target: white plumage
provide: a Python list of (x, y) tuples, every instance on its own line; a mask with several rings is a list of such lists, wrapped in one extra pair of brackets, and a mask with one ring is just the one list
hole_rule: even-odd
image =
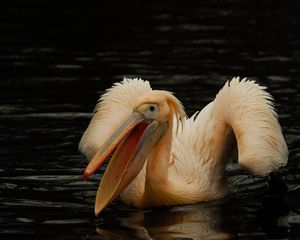
[[(244, 168), (254, 174), (263, 176), (287, 163), (288, 151), (273, 105), (271, 95), (265, 91), (265, 87), (259, 86), (256, 82), (244, 79), (235, 78), (227, 82), (217, 95), (214, 101), (210, 103), (200, 112), (195, 113), (191, 118), (187, 118), (179, 101), (169, 93), (164, 91), (152, 91), (149, 82), (138, 79), (124, 79), (121, 83), (117, 83), (102, 96), (95, 109), (94, 115), (79, 144), (79, 149), (90, 159), (131, 115), (137, 109), (144, 104), (159, 104), (160, 117), (167, 111), (168, 131), (157, 143), (148, 156), (143, 168), (120, 195), (125, 202), (139, 207), (165, 205), (186, 204), (223, 198), (228, 192), (228, 185), (226, 180), (225, 169), (226, 163), (233, 158), (237, 148), (238, 156), (238, 163)], [(158, 118), (154, 118), (159, 122)]]

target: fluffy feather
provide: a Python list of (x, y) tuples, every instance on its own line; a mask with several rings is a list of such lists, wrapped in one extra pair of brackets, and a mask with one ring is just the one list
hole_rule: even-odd
[[(136, 79), (124, 79), (122, 83), (116, 84), (103, 95), (96, 107), (95, 114), (79, 145), (80, 150), (89, 158), (113, 133), (131, 114), (136, 104), (145, 101), (162, 98), (167, 99), (168, 104), (171, 109), (170, 124), (171, 131), (168, 135), (169, 139), (165, 139), (160, 142), (141, 172), (123, 192), (120, 197), (127, 203), (138, 206), (169, 205), (191, 203), (216, 199), (224, 197), (228, 191), (228, 185), (226, 180), (225, 169), (226, 164), (233, 156), (235, 149), (238, 149), (238, 163), (253, 174), (264, 175), (277, 168), (287, 163), (288, 151), (287, 146), (282, 134), (277, 115), (274, 110), (271, 95), (265, 91), (266, 88), (246, 79), (235, 78), (227, 82), (217, 95), (214, 101), (210, 103), (200, 112), (195, 113), (191, 118), (186, 118), (182, 105), (173, 95), (164, 91), (152, 91), (148, 82)], [(145, 166), (151, 161), (156, 164), (167, 160), (168, 168), (166, 174), (167, 183), (153, 185), (146, 180), (150, 170)]]
[(137, 99), (142, 95), (152, 90), (148, 81), (145, 81), (137, 78), (133, 79), (124, 78), (121, 83), (116, 83), (101, 96), (96, 106), (94, 111), (94, 115), (88, 127), (84, 133), (79, 144), (79, 151), (83, 153), (89, 160), (108, 138), (112, 136), (115, 130), (122, 125), (122, 123), (128, 119), (132, 113)]

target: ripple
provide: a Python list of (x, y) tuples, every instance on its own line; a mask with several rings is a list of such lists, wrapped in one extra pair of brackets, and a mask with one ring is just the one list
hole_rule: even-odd
[(290, 215), (288, 222), (291, 224), (299, 224), (300, 226), (300, 215), (292, 215), (291, 217)]
[(81, 176), (63, 175), (35, 175), (30, 176), (24, 176), (6, 177), (1, 177), (0, 179), (13, 180), (30, 180), (39, 181), (43, 182), (44, 181), (49, 182), (53, 182), (60, 181), (58, 182), (68, 181), (72, 181), (77, 180), (81, 178)]
[(19, 222), (26, 223), (31, 223), (35, 222), (35, 220), (27, 218), (17, 218), (15, 219)]
[(67, 225), (72, 224), (70, 225), (77, 224), (82, 224), (89, 223), (89, 221), (85, 219), (68, 219), (64, 220), (60, 219), (54, 219), (56, 220), (51, 220), (43, 221), (42, 224), (57, 225)]
[(54, 202), (42, 200), (24, 199), (14, 199), (9, 201), (5, 200), (2, 201), (1, 204), (7, 206), (22, 206), (26, 207), (45, 208), (69, 208), (73, 209), (80, 208), (86, 208), (86, 205), (84, 204), (75, 203), (61, 202)]
[(69, 64), (58, 64), (53, 66), (54, 68), (63, 69), (78, 69), (83, 67), (80, 65), (79, 65), (71, 64), (73, 65)]
[(278, 82), (289, 82), (291, 81), (290, 77), (286, 76), (275, 75), (271, 75), (267, 77), (273, 81)]
[(16, 119), (21, 118), (19, 119), (28, 118), (45, 118), (62, 119), (66, 119), (85, 118), (91, 118), (92, 114), (93, 113), (88, 113), (70, 112), (58, 112), (54, 113), (38, 113), (20, 114), (16, 115), (12, 114), (6, 115), (2, 115), (1, 118), (14, 118)]

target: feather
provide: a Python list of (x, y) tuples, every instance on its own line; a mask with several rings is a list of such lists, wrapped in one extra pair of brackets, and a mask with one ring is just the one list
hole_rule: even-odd
[(159, 106), (161, 115), (168, 114), (164, 118), (160, 117), (155, 121), (167, 121), (169, 128), (165, 134), (153, 148), (142, 170), (121, 194), (121, 199), (129, 204), (137, 206), (149, 206), (183, 204), (212, 200), (224, 197), (228, 192), (228, 187), (225, 170), (226, 164), (238, 153), (238, 163), (253, 174), (264, 176), (270, 172), (286, 164), (288, 159), (288, 149), (282, 133), (277, 114), (274, 109), (273, 99), (263, 86), (258, 85), (255, 81), (237, 77), (225, 83), (224, 87), (220, 90), (215, 99), (199, 112), (194, 113), (190, 118), (186, 117), (182, 104), (174, 95), (166, 91), (151, 90), (149, 82), (138, 79), (124, 79), (121, 83), (117, 83), (103, 95), (96, 106), (94, 115), (79, 144), (79, 150), (85, 154), (88, 159), (99, 149), (130, 116), (140, 105), (154, 103)]
[(102, 145), (114, 132), (125, 121), (129, 118), (133, 110), (136, 101), (138, 97), (152, 90), (148, 81), (145, 81), (137, 78), (133, 79), (124, 78), (121, 83), (115, 83), (112, 88), (108, 89), (100, 98), (95, 108), (93, 116), (88, 127), (84, 133), (79, 144), (79, 151), (83, 153), (89, 160), (94, 154)]

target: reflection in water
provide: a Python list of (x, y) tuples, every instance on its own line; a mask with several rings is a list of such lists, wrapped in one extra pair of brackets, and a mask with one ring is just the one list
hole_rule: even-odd
[(163, 208), (154, 209), (142, 212), (136, 212), (130, 211), (129, 216), (117, 218), (120, 222), (120, 226), (116, 228), (109, 226), (101, 225), (97, 227), (97, 231), (102, 237), (112, 239), (174, 239), (178, 238), (191, 239), (231, 239), (229, 234), (222, 231), (220, 227), (222, 220), (220, 213), (220, 208), (211, 204), (199, 204), (195, 205), (182, 206), (169, 209)]

